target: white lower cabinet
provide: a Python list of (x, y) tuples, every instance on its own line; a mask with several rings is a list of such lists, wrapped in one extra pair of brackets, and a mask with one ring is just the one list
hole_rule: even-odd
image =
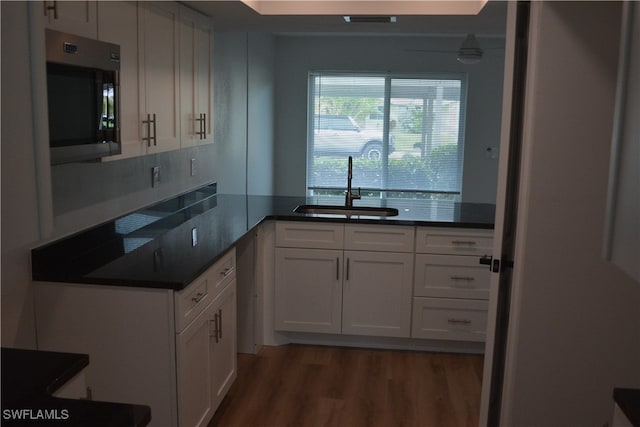
[(321, 333), (357, 336), (443, 340), (475, 343), (485, 341), (490, 278), (489, 267), (479, 263), (481, 257), (492, 252), (493, 230), (342, 223), (277, 221), (276, 225), (275, 274), (275, 329), (280, 332)]
[[(280, 331), (315, 332), (338, 334), (405, 337), (410, 337), (413, 263), (413, 227), (295, 222), (278, 222), (276, 226), (275, 307), (275, 328)], [(385, 249), (391, 248), (400, 252), (390, 252)]]
[(378, 336), (409, 337), (411, 324), (411, 305), (413, 262), (413, 253), (404, 253), (345, 251), (345, 271), (343, 289), (343, 307), (342, 334)]
[(236, 351), (236, 282), (234, 278), (224, 289), (184, 330), (176, 335), (177, 372), (178, 376), (178, 417), (180, 426), (206, 426), (237, 376)]
[(438, 298), (415, 298), (413, 309), (413, 330), (412, 337), (418, 338), (465, 341), (485, 341), (486, 329), (488, 302), (481, 300), (451, 299)]
[(214, 321), (213, 337), (210, 337), (211, 355), (211, 382), (213, 394), (213, 408), (217, 409), (237, 377), (237, 301), (236, 282), (235, 278), (212, 303), (212, 312), (217, 313), (217, 322)]
[(418, 227), (416, 231), (416, 256), (412, 324), (412, 337), (417, 338), (463, 341), (485, 341), (490, 279), (489, 266), (480, 264), (480, 257), (491, 254), (493, 234), (492, 230), (457, 229), (443, 228)]
[(185, 288), (179, 291), (151, 288), (36, 282), (34, 287), (36, 326), (38, 330), (38, 349), (43, 350), (84, 353), (89, 355), (91, 363), (86, 368), (86, 383), (91, 385), (93, 400), (118, 401), (147, 405), (151, 408), (151, 427), (183, 427), (206, 426), (236, 377), (236, 274), (235, 249), (231, 249), (223, 257)]
[(276, 329), (286, 331), (330, 333), (341, 333), (342, 299), (342, 256), (342, 250), (291, 248), (276, 248), (276, 253), (275, 320)]
[(198, 317), (176, 336), (176, 343), (178, 383), (178, 417), (180, 426), (206, 426), (214, 411), (212, 385), (211, 379), (212, 375), (212, 365), (211, 342), (212, 332), (215, 333), (211, 323), (217, 320), (217, 314), (212, 302)]

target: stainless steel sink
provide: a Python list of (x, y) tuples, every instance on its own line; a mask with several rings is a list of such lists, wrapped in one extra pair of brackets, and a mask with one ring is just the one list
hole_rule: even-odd
[(334, 215), (357, 216), (377, 216), (381, 217), (398, 216), (398, 210), (394, 208), (378, 207), (347, 207), (339, 205), (299, 205), (294, 210), (295, 213), (308, 214), (327, 214)]

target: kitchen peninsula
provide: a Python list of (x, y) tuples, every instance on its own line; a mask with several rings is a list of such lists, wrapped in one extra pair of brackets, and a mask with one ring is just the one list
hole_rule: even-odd
[[(97, 399), (140, 402), (151, 407), (153, 415), (152, 425), (190, 426), (207, 424), (236, 377), (237, 313), (251, 302), (241, 298), (236, 278), (241, 275), (239, 243), (263, 225), (276, 223), (279, 229), (299, 231), (327, 227), (346, 237), (353, 230), (364, 232), (360, 236), (388, 236), (398, 231), (409, 236), (402, 256), (408, 260), (404, 268), (403, 307), (398, 314), (403, 320), (402, 339), (418, 341), (438, 340), (471, 341), (479, 352), (484, 338), (488, 292), (488, 267), (479, 265), (478, 258), (490, 253), (494, 212), (492, 205), (421, 201), (386, 202), (384, 206), (398, 209), (399, 215), (391, 217), (354, 216), (294, 213), (296, 206), (304, 204), (335, 204), (335, 200), (310, 197), (243, 196), (218, 194), (213, 183), (32, 250), (38, 346), (43, 350), (87, 353), (93, 360), (86, 377)], [(315, 244), (294, 239), (269, 241), (267, 251), (288, 254), (309, 251), (316, 253)], [(454, 269), (437, 288), (422, 283), (413, 291), (414, 256), (416, 271), (424, 271), (423, 277), (438, 281), (443, 269)], [(274, 313), (265, 301), (263, 309), (255, 313), (259, 323)], [(377, 259), (386, 256), (369, 241), (366, 253)], [(435, 312), (442, 325), (430, 326)], [(383, 335), (387, 334), (363, 330), (359, 335)], [(288, 326), (277, 325), (273, 328), (286, 334)], [(265, 268), (265, 276), (274, 272), (274, 265)], [(335, 331), (349, 334), (346, 324)], [(352, 273), (357, 273), (358, 265), (354, 257)], [(463, 299), (464, 307), (458, 307), (455, 298)], [(276, 285), (275, 298), (284, 297)], [(351, 258), (345, 245), (345, 263)], [(343, 270), (332, 267), (333, 277)], [(315, 331), (292, 328), (295, 333)], [(433, 247), (445, 255), (432, 255)], [(343, 247), (333, 250), (343, 257)], [(341, 310), (341, 301), (331, 310)], [(375, 268), (384, 268), (382, 259)], [(418, 307), (411, 316), (411, 306)], [(299, 247), (310, 244), (310, 250)]]

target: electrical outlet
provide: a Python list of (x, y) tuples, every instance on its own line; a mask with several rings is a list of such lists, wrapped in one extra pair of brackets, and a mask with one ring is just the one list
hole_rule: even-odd
[(196, 159), (194, 158), (192, 158), (190, 162), (190, 172), (191, 176), (195, 176), (196, 174)]
[(195, 247), (198, 243), (198, 239), (197, 228), (193, 227), (195, 228), (192, 228), (191, 233), (192, 247)]
[(159, 166), (154, 166), (152, 169), (152, 187), (154, 187), (154, 188), (158, 186), (160, 182), (160, 171)]

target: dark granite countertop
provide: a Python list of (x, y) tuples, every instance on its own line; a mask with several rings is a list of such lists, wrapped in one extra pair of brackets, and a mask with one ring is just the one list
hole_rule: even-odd
[[(215, 194), (217, 185), (213, 184), (187, 193), (32, 250), (32, 274), (35, 281), (45, 281), (147, 287), (179, 290), (185, 287), (217, 260), (240, 239), (265, 219), (375, 224), (477, 228), (493, 229), (495, 205), (422, 200), (400, 201), (387, 201), (381, 206), (397, 208), (400, 215), (393, 217), (326, 215), (310, 215), (293, 213), (293, 209), (300, 204), (342, 204), (342, 198), (318, 197), (254, 196)], [(353, 204), (373, 206), (372, 202), (357, 201)], [(195, 228), (197, 236), (197, 245), (193, 246), (192, 237)]]
[(640, 389), (620, 388), (615, 388), (613, 394), (614, 400), (624, 414), (634, 427), (640, 427)]
[(60, 398), (52, 396), (59, 388), (81, 371), (89, 364), (89, 356), (82, 354), (66, 353), (6, 348), (1, 349), (2, 379), (2, 425), (31, 426), (52, 426), (57, 425), (73, 427), (139, 427), (146, 426), (151, 418), (150, 407), (142, 405)]

